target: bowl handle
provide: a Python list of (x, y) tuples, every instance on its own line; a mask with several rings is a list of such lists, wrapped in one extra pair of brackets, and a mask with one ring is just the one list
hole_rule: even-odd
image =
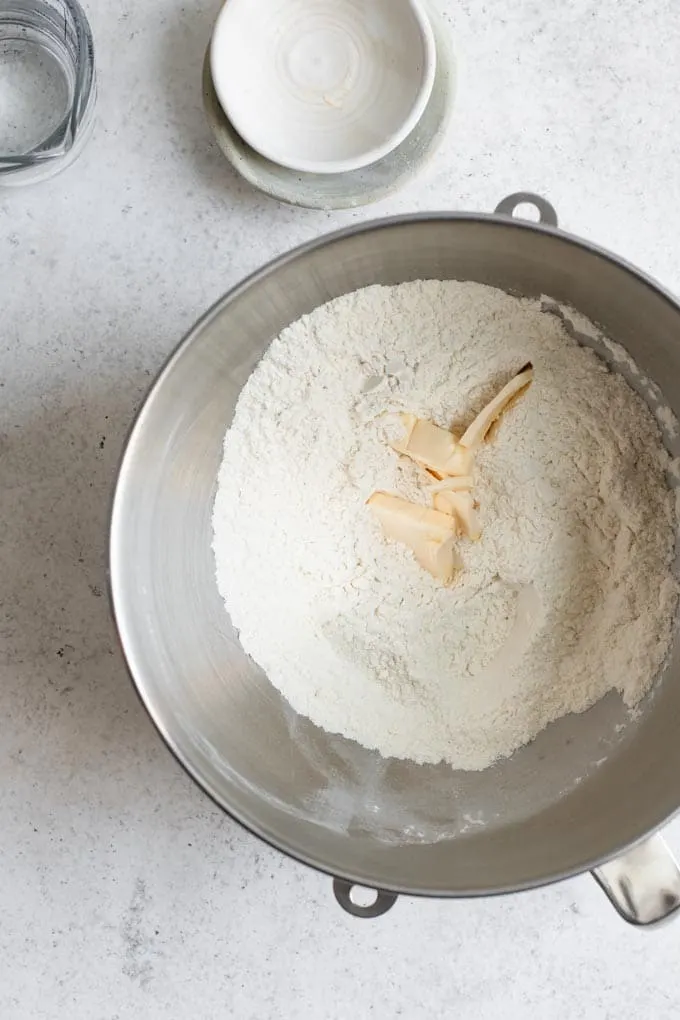
[(333, 878), (333, 890), (337, 901), (344, 910), (354, 916), (364, 918), (374, 918), (386, 913), (395, 903), (397, 896), (384, 890), (364, 890), (375, 897), (372, 901), (364, 905), (352, 899), (353, 890), (364, 889), (366, 888), (339, 878)]
[(619, 857), (593, 870), (592, 874), (620, 915), (628, 922), (637, 926), (649, 926), (669, 918), (680, 908), (680, 869), (664, 838), (657, 834), (644, 841)]
[(496, 207), (495, 213), (511, 218), (515, 217), (515, 210), (522, 204), (528, 204), (535, 207), (539, 215), (538, 223), (554, 227), (558, 226), (557, 214), (553, 206), (545, 199), (538, 195), (528, 192), (518, 192), (504, 198)]

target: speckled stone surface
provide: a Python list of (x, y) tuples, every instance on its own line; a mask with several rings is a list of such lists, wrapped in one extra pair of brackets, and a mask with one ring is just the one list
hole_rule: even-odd
[[(201, 111), (201, 63), (216, 7), (204, 0), (88, 3), (99, 52), (99, 124), (80, 161), (62, 176), (31, 188), (0, 193), (0, 598), (0, 1017), (4, 1020), (153, 1020), (409, 1018), (585, 1020), (676, 1019), (680, 1014), (680, 921), (647, 935), (625, 926), (589, 877), (510, 898), (473, 902), (401, 901), (379, 921), (351, 920), (336, 907), (328, 880), (279, 856), (228, 820), (193, 786), (158, 740), (127, 679), (111, 625), (106, 596), (106, 525), (111, 486), (126, 431), (153, 374), (193, 320), (228, 287), (276, 253), (338, 225), (392, 212), (436, 208), (490, 210), (505, 193), (530, 188), (552, 199), (565, 227), (627, 256), (680, 293), (680, 8), (674, 0), (502, 0), (441, 3), (463, 61), (459, 102), (445, 145), (423, 178), (377, 208), (332, 215), (284, 208), (258, 195), (234, 176), (212, 142)], [(680, 851), (680, 824), (668, 828), (670, 843)]]

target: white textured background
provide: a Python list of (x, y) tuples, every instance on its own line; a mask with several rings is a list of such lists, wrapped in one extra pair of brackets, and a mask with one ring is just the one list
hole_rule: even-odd
[[(488, 210), (508, 191), (534, 189), (554, 201), (563, 226), (625, 255), (680, 293), (680, 7), (675, 0), (440, 0), (463, 61), (459, 101), (448, 139), (427, 175), (386, 203), (354, 213), (328, 214), (288, 209), (266, 200), (236, 179), (212, 144), (201, 111), (199, 70), (216, 6), (175, 0), (88, 2), (97, 45), (100, 87), (97, 128), (79, 163), (51, 182), (0, 194), (0, 1017), (4, 1020), (153, 1020), (409, 1018), (584, 1020), (678, 1019), (680, 922), (647, 935), (624, 926), (588, 877), (531, 894), (482, 902), (399, 901), (391, 913), (372, 923), (348, 918), (334, 905), (328, 880), (284, 859), (232, 824), (190, 783), (158, 740), (126, 678), (110, 622), (105, 591), (107, 506), (123, 436), (153, 373), (197, 316), (232, 284), (275, 254), (335, 226), (383, 213), (434, 208)], [(669, 828), (670, 843), (680, 850), (680, 824)]]

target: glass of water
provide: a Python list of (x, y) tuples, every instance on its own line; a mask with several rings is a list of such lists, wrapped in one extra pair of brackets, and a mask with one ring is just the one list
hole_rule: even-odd
[(17, 185), (44, 179), (60, 171), (77, 157), (86, 141), (93, 119), (96, 91), (94, 52), (91, 30), (78, 0), (0, 0), (0, 185)]

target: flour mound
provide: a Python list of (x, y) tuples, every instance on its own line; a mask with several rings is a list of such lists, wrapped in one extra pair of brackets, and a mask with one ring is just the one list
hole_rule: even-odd
[[(552, 721), (570, 712), (582, 712), (614, 688), (631, 707), (649, 690), (669, 648), (678, 592), (671, 568), (675, 539), (674, 499), (664, 480), (669, 461), (651, 412), (626, 382), (569, 335), (562, 320), (541, 310), (541, 304), (473, 283), (422, 281), (391, 287), (370, 287), (332, 301), (290, 326), (273, 343), (243, 389), (225, 444), (213, 519), (218, 586), (244, 647), (295, 709), (328, 731), (339, 733), (385, 755), (479, 771), (527, 742)], [(444, 587), (420, 567), (406, 548), (386, 541), (364, 501), (376, 489), (425, 500), (416, 468), (388, 448), (399, 412), (410, 412), (461, 431), (506, 381), (528, 361), (534, 365), (534, 382), (478, 456), (476, 489), (483, 532), (480, 542), (460, 541), (464, 568), (453, 586)]]

